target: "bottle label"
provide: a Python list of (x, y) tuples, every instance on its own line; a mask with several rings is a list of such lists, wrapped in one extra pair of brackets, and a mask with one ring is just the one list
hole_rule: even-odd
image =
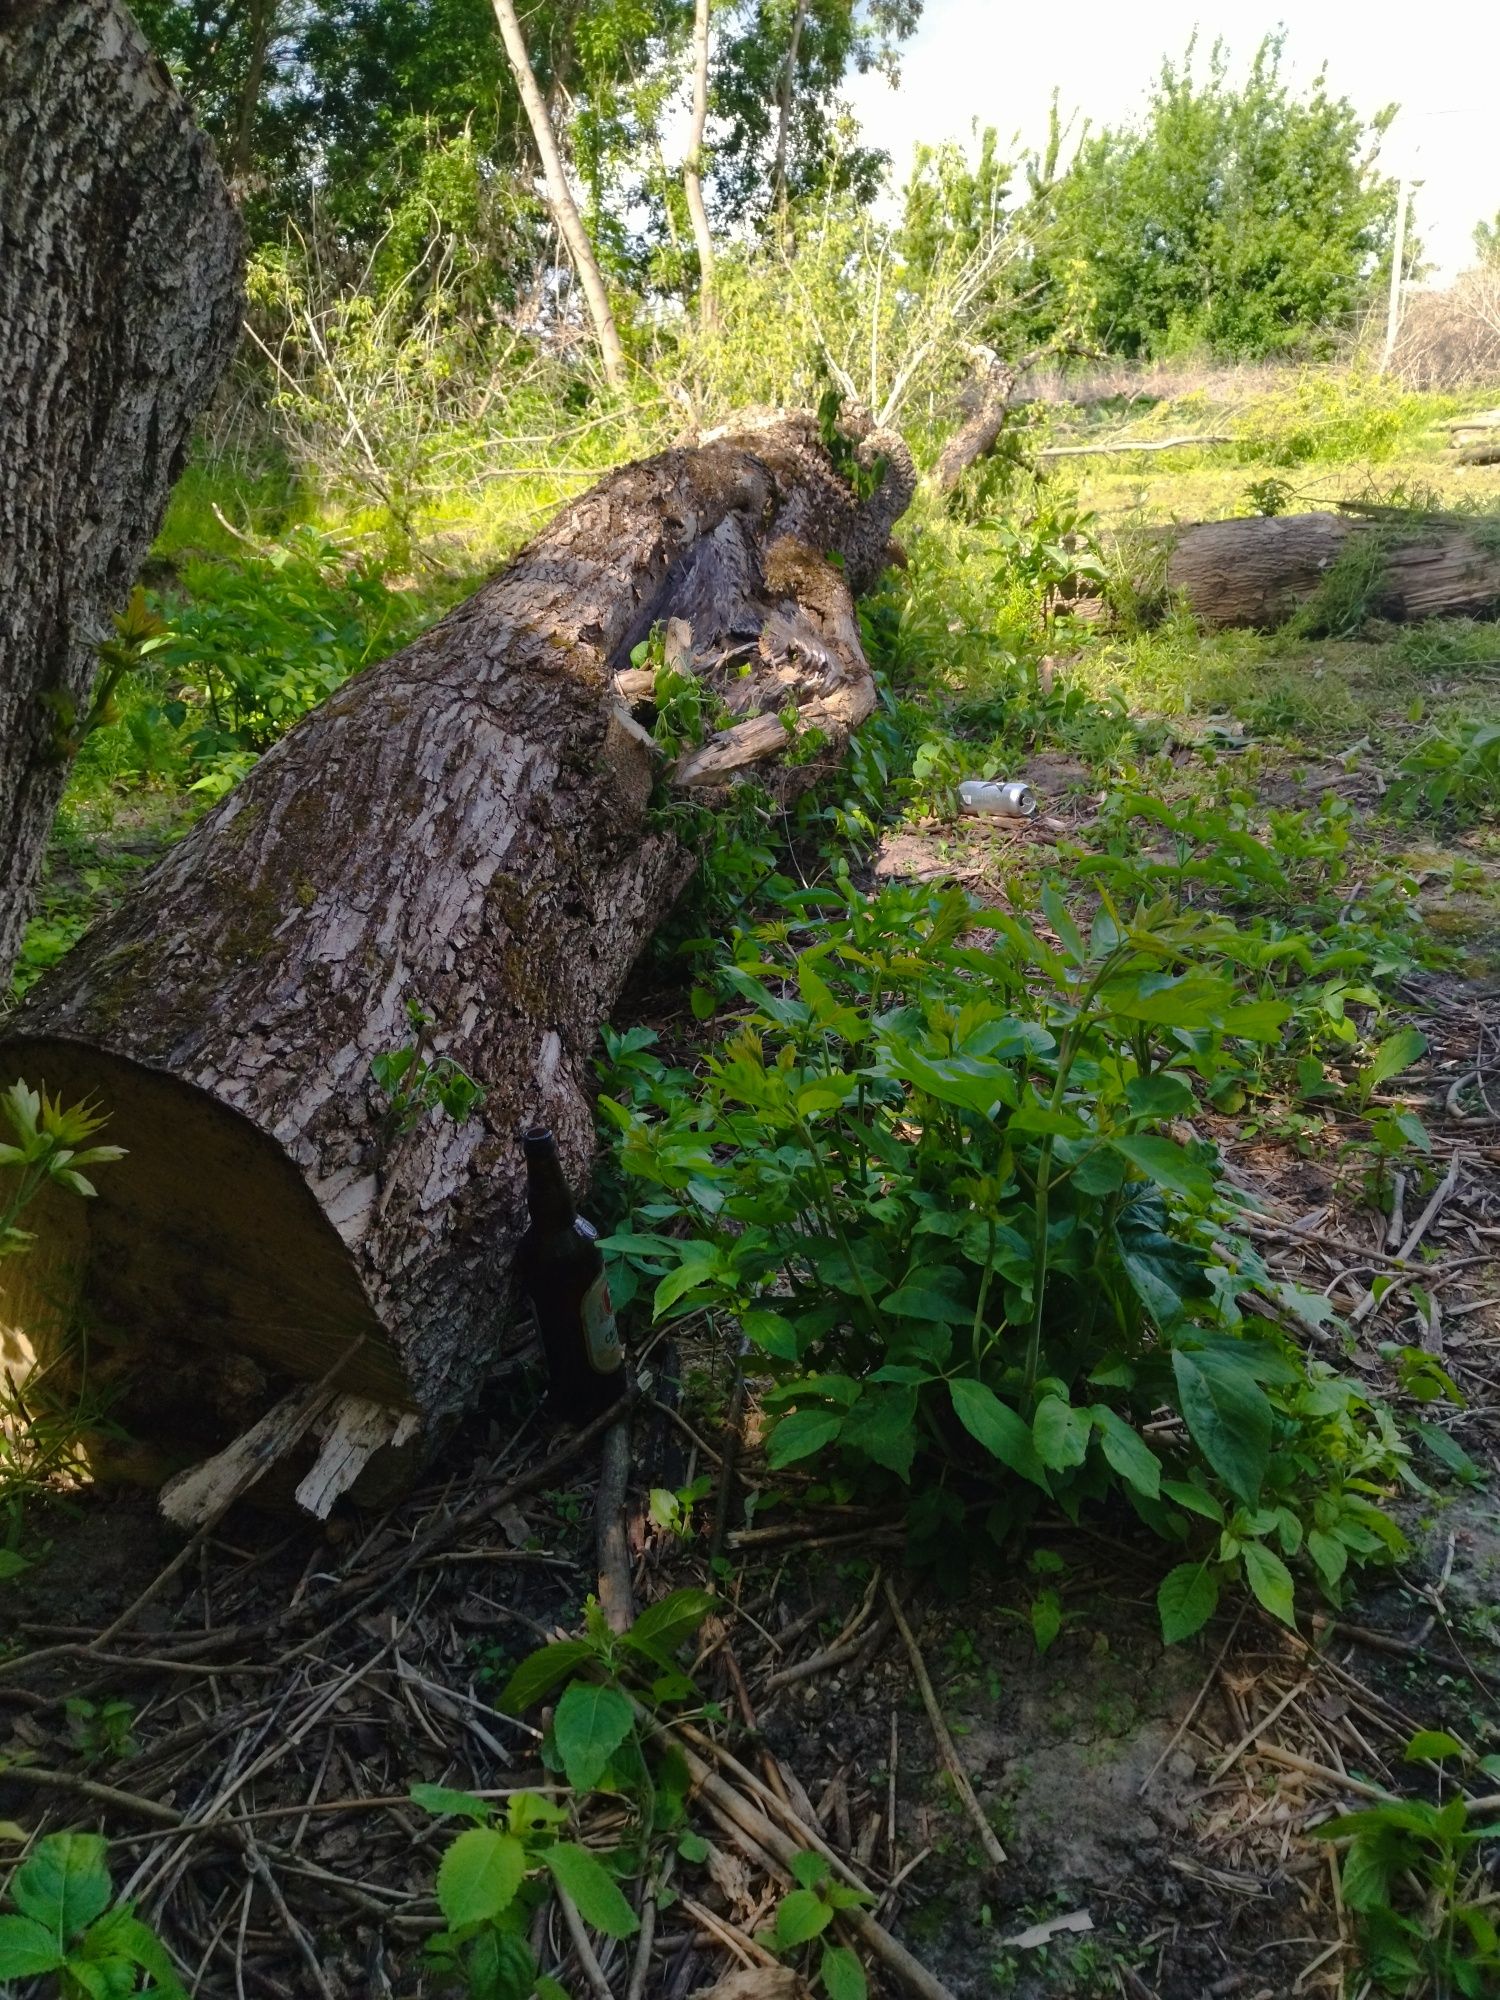
[(599, 1374), (611, 1374), (620, 1368), (623, 1362), (623, 1352), (608, 1290), (606, 1277), (601, 1273), (584, 1297), (580, 1311), (591, 1366)]

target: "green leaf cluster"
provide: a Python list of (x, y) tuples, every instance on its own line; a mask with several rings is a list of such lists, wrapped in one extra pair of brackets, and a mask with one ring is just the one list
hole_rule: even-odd
[[(1420, 1798), (1392, 1798), (1322, 1824), (1318, 1836), (1345, 1845), (1339, 1870), (1343, 1903), (1354, 1915), (1364, 1967), (1382, 1990), (1399, 1996), (1433, 1992), (1482, 2000), (1500, 1987), (1500, 1935), (1493, 1914), (1481, 1844), (1500, 1835), (1500, 1826), (1475, 1823), (1461, 1789), (1439, 1804)], [(1476, 1762), (1460, 1741), (1445, 1730), (1419, 1730), (1405, 1745), (1407, 1761), (1465, 1766)], [(1500, 1757), (1478, 1759), (1476, 1767), (1488, 1779), (1500, 1774)]]
[(135, 1916), (132, 1903), (111, 1904), (113, 1894), (106, 1839), (94, 1834), (59, 1833), (41, 1838), (10, 1878), (9, 1895), (15, 1912), (0, 1914), (0, 1986), (48, 1974), (56, 1975), (61, 1993), (96, 2000), (125, 2000), (125, 1996), (156, 1995), (161, 2000), (187, 2000), (172, 1960), (156, 1935)]
[(1279, 1618), (1293, 1619), (1293, 1562), (1331, 1595), (1351, 1560), (1399, 1551), (1402, 1537), (1377, 1502), (1403, 1460), (1394, 1428), (1358, 1385), (1306, 1356), (1253, 1301), (1278, 1295), (1252, 1250), (1234, 1236), (1215, 1153), (1179, 1124), (1224, 1078), (1250, 1074), (1294, 1018), (1285, 999), (1245, 991), (1219, 919), (1153, 904), (1126, 917), (1106, 894), (1087, 926), (1049, 886), (1035, 925), (975, 905), (960, 892), (896, 887), (868, 897), (848, 888), (789, 895), (783, 916), (744, 935), (718, 977), (735, 1019), (696, 1078), (655, 1066), (640, 1043), (603, 1113), (618, 1133), (620, 1167), (636, 1184), (630, 1227), (605, 1240), (626, 1292), (647, 1287), (660, 1318), (710, 1305), (736, 1316), (767, 1376), (772, 1470), (833, 1463), (874, 1490), (905, 1492), (916, 1551), (942, 1563), (969, 1544), (955, 1529), (974, 1507), (1002, 1543), (1046, 1505), (1072, 1516), (1121, 1498), (1184, 1559), (1163, 1585), (1163, 1631), (1184, 1637), (1213, 1613), (1222, 1584), (1238, 1575)]

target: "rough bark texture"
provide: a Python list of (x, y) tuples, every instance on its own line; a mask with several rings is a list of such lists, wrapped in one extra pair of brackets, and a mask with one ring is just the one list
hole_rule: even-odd
[(129, 15), (112, 0), (0, 0), (0, 984), (9, 973), (108, 622), (127, 594), (158, 524), (190, 425), (207, 402), (232, 350), (240, 321), (241, 232), (210, 149)]
[[(1361, 519), (1328, 514), (1233, 519), (1137, 532), (1118, 546), (1122, 566), (1133, 578), (1134, 614), (1157, 615), (1178, 600), (1206, 626), (1274, 629), (1327, 589), (1329, 612), (1341, 630), (1368, 617), (1408, 623), (1434, 617), (1500, 617), (1500, 543), (1481, 538), (1457, 515), (1418, 517), (1393, 508), (1360, 507)], [(1057, 592), (1054, 606), (1085, 622), (1108, 621), (1116, 607), (1089, 587)], [(1345, 557), (1357, 565), (1346, 580), (1329, 581), (1329, 573)]]
[[(265, 1407), (279, 1378), (318, 1378), (356, 1341), (336, 1388), (438, 1422), (467, 1405), (499, 1353), (510, 1316), (509, 1261), (524, 1221), (520, 1127), (548, 1123), (574, 1182), (585, 1179), (593, 1141), (587, 1077), (597, 1031), (636, 956), (686, 881), (693, 863), (670, 833), (647, 824), (652, 759), (614, 688), (635, 641), (668, 619), (696, 657), (723, 671), (756, 623), (770, 634), (749, 677), (776, 706), (789, 668), (811, 685), (852, 683), (863, 663), (846, 584), (817, 551), (838, 551), (851, 578), (867, 581), (910, 473), (892, 440), (885, 486), (856, 504), (804, 417), (626, 466), (568, 509), (483, 590), (400, 654), (360, 674), (288, 734), (110, 917), (33, 990), (0, 1039), (0, 1070), (103, 1099), (130, 1160), (101, 1178), (98, 1200), (43, 1215), (38, 1250), (0, 1266), (0, 1330), (46, 1332), (47, 1298), (66, 1298), (78, 1267), (87, 1317), (126, 1353), (151, 1352), (153, 1397), (189, 1382), (203, 1444)], [(427, 1052), (457, 1061), (489, 1094), (463, 1125), (434, 1112), (398, 1132), (371, 1077), (372, 1058), (410, 1042), (409, 1001), (432, 1016)], [(207, 1390), (198, 1362), (163, 1372), (159, 1356), (181, 1343), (239, 1359)], [(183, 1432), (190, 1413), (167, 1409), (160, 1425)]]
[(1371, 541), (1372, 582), (1361, 590), (1365, 614), (1403, 623), (1441, 616), (1490, 617), (1500, 610), (1500, 548), (1480, 544), (1472, 535), (1450, 525), (1411, 527), (1354, 521), (1327, 514), (1238, 519), (1192, 525), (1179, 530), (1166, 567), (1167, 591), (1182, 594), (1193, 613), (1206, 625), (1273, 628), (1321, 589), (1330, 568), (1357, 540)]

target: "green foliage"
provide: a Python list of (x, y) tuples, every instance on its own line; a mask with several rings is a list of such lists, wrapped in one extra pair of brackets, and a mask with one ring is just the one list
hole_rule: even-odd
[(1428, 733), (1401, 761), (1389, 802), (1403, 817), (1438, 820), (1461, 826), (1500, 816), (1500, 723), (1467, 719)]
[(865, 2000), (869, 1987), (859, 1959), (851, 1949), (828, 1941), (826, 1935), (840, 1911), (868, 1907), (872, 1899), (836, 1878), (827, 1859), (818, 1852), (803, 1852), (792, 1858), (791, 1871), (797, 1886), (780, 1897), (773, 1924), (757, 1932), (757, 1942), (780, 1957), (813, 1956), (803, 1948), (816, 1945), (816, 1978), (829, 2000)]
[(40, 697), (55, 719), (49, 748), (51, 756), (59, 762), (71, 761), (92, 731), (119, 718), (112, 698), (123, 677), (142, 668), (152, 655), (167, 644), (166, 626), (147, 603), (144, 590), (137, 584), (124, 609), (114, 617), (114, 636), (99, 649), (100, 670), (90, 699), (81, 711), (68, 690), (53, 690)]
[[(1500, 1983), (1500, 1935), (1494, 1920), (1481, 1843), (1500, 1835), (1500, 1825), (1475, 1825), (1461, 1789), (1440, 1805), (1418, 1798), (1394, 1798), (1327, 1822), (1317, 1829), (1321, 1838), (1346, 1844), (1340, 1870), (1343, 1903), (1354, 1915), (1364, 1967), (1382, 1991), (1407, 1997), (1430, 1991), (1482, 2000)], [(1446, 1731), (1421, 1730), (1410, 1739), (1404, 1753), (1408, 1761), (1436, 1764), (1473, 1762), (1463, 1745)], [(1485, 1775), (1494, 1777), (1500, 1765), (1493, 1756), (1480, 1761)]]
[[(1380, 984), (1419, 961), (1426, 952), (1417, 923), (1417, 883), (1400, 869), (1384, 875), (1367, 869), (1346, 804), (1332, 796), (1314, 812), (1260, 808), (1251, 792), (1231, 783), (1216, 803), (1172, 803), (1126, 786), (1111, 795), (1100, 816), (1096, 852), (1076, 857), (1077, 872), (1118, 900), (1167, 898), (1179, 913), (1208, 906), (1233, 918), (1218, 927), (1219, 949), (1239, 979), (1289, 1011), (1281, 1041), (1264, 1057), (1259, 1073), (1311, 1061), (1300, 1073), (1300, 1088), (1313, 1095), (1325, 1092), (1322, 1058), (1346, 1062), (1362, 1054), (1367, 1037), (1360, 1024), (1376, 1027), (1383, 1015)], [(1224, 1093), (1255, 1084), (1256, 1075), (1242, 1069), (1208, 1077), (1210, 1097), (1223, 1108)]]
[(98, 1703), (83, 1697), (70, 1697), (64, 1705), (71, 1735), (86, 1764), (114, 1762), (133, 1755), (138, 1747), (132, 1733), (136, 1709), (129, 1701), (117, 1698)]
[(1385, 580), (1388, 537), (1375, 530), (1352, 534), (1322, 576), (1315, 590), (1297, 609), (1283, 627), (1288, 636), (1303, 638), (1343, 638), (1358, 635), (1377, 608), (1379, 594)]
[[(1431, 425), (1437, 413), (1433, 399), (1411, 395), (1387, 378), (1357, 372), (1303, 369), (1252, 400), (1231, 424), (1239, 463), (1289, 468), (1313, 462), (1370, 464), (1387, 460)], [(1291, 490), (1276, 481), (1284, 500)]]
[(153, 752), (167, 744), (197, 773), (194, 788), (216, 797), (234, 782), (256, 755), (362, 666), (398, 648), (425, 619), (408, 595), (390, 589), (377, 569), (349, 563), (335, 540), (310, 528), (295, 528), (281, 544), (234, 561), (186, 562), (181, 573), (187, 598), (162, 605), (170, 625), (154, 657), (152, 699), (125, 718), (139, 763), (149, 769)]
[(446, 1787), (419, 1784), (410, 1790), (413, 1801), (438, 1817), (462, 1817), (472, 1823), (445, 1848), (435, 1881), (438, 1905), (447, 1926), (429, 1941), (426, 1954), (435, 1971), (461, 1983), (472, 2000), (528, 2000), (559, 1991), (550, 1980), (541, 1980), (528, 1938), (532, 1915), (555, 1884), (571, 1896), (585, 1922), (608, 1936), (625, 1939), (638, 1929), (638, 1922), (604, 1859), (563, 1835), (570, 1819), (567, 1809), (540, 1793), (515, 1792), (500, 1806)]
[(187, 2000), (172, 1960), (154, 1933), (134, 1915), (134, 1905), (127, 1902), (110, 1907), (113, 1893), (106, 1840), (94, 1834), (60, 1833), (41, 1838), (11, 1877), (8, 1894), (16, 1913), (0, 1915), (0, 1986), (44, 1975), (55, 1975), (62, 2000), (120, 2000), (130, 1995), (157, 1995), (162, 2000)]
[(19, 1218), (45, 1188), (52, 1187), (89, 1199), (98, 1192), (81, 1169), (115, 1162), (126, 1156), (122, 1148), (112, 1145), (89, 1146), (84, 1143), (108, 1121), (91, 1102), (68, 1106), (19, 1080), (0, 1096), (0, 1113), (12, 1134), (13, 1143), (0, 1144), (0, 1257), (22, 1253), (30, 1247), (33, 1235), (19, 1225)]
[[(606, 1250), (653, 1284), (658, 1317), (707, 1306), (735, 1315), (774, 1385), (766, 1395), (773, 1470), (833, 1459), (876, 1489), (905, 1490), (914, 1549), (932, 1561), (953, 1560), (955, 1526), (977, 1505), (993, 1538), (1004, 1543), (1048, 1501), (1071, 1515), (1121, 1494), (1168, 1543), (1197, 1551), (1191, 1608), (1200, 1623), (1235, 1572), (1280, 1616), (1292, 1616), (1285, 1556), (1301, 1556), (1313, 1532), (1359, 1555), (1400, 1549), (1401, 1536), (1373, 1502), (1402, 1459), (1393, 1427), (1358, 1386), (1304, 1355), (1244, 1299), (1276, 1289), (1228, 1226), (1212, 1149), (1167, 1130), (1203, 1089), (1255, 1068), (1292, 1016), (1288, 1003), (1237, 987), (1231, 925), (1159, 904), (1124, 917), (1106, 897), (1085, 933), (1054, 887), (1043, 893), (1046, 934), (952, 892), (889, 888), (868, 899), (845, 886), (786, 897), (783, 917), (743, 935), (718, 977), (737, 1019), (697, 1077), (636, 1066), (622, 1094), (600, 1100), (640, 1194)], [(1148, 1445), (1141, 1425), (1166, 1407), (1177, 1423)], [(1312, 1556), (1312, 1575), (1332, 1591), (1336, 1563)]]
[(1244, 490), (1250, 515), (1273, 518), (1288, 512), (1295, 499), (1295, 493), (1286, 481), (1275, 477), (1269, 477), (1263, 480), (1252, 482)]
[(438, 1109), (458, 1124), (463, 1124), (484, 1103), (485, 1091), (450, 1056), (430, 1057), (426, 1052), (427, 1034), (434, 1020), (416, 1000), (407, 1000), (406, 1015), (415, 1033), (413, 1039), (372, 1059), (370, 1067), (372, 1079), (388, 1098), (384, 1127), (391, 1136), (410, 1131), (425, 1114)]
[[(633, 1801), (646, 1839), (679, 1833), (688, 1786), (681, 1756), (653, 1741), (647, 1722), (653, 1708), (694, 1694), (676, 1656), (717, 1602), (707, 1591), (682, 1588), (645, 1610), (625, 1634), (614, 1634), (595, 1602), (587, 1608), (583, 1636), (542, 1646), (515, 1667), (499, 1697), (500, 1708), (519, 1714), (561, 1691), (542, 1752), (577, 1793), (608, 1790)], [(447, 1927), (427, 1948), (435, 1966), (463, 1983), (472, 2000), (527, 2000), (544, 1990), (527, 1940), (532, 1914), (553, 1885), (572, 1899), (585, 1923), (613, 1938), (631, 1937), (640, 1925), (617, 1880), (620, 1870), (640, 1864), (632, 1845), (604, 1857), (564, 1837), (569, 1809), (532, 1792), (512, 1797), (501, 1811), (469, 1793), (421, 1784), (411, 1789), (414, 1800), (435, 1815), (465, 1818), (472, 1824), (447, 1847), (438, 1870), (437, 1896)]]
[[(488, 0), (300, 0), (296, 8), (247, 8), (198, 0), (141, 0), (138, 15), (243, 192), (254, 243), (277, 243), (290, 225), (326, 231), (328, 253), (406, 268), (441, 238), (461, 245), (459, 279), (476, 302), (513, 304), (522, 285), (544, 269), (552, 248), (534, 185), (533, 143)], [(522, 15), (531, 64), (583, 186), (588, 221), (611, 276), (682, 286), (696, 273), (671, 243), (681, 191), (659, 171), (664, 124), (682, 78), (692, 9), (681, 0), (541, 0)], [(801, 21), (791, 95), (785, 185), (792, 200), (830, 185), (873, 194), (884, 155), (851, 142), (837, 99), (850, 70), (892, 65), (895, 48), (915, 30), (922, 0), (809, 0)], [(714, 139), (705, 161), (710, 207), (729, 225), (764, 218), (770, 205), (779, 103), (794, 18), (790, 0), (737, 0), (717, 8), (713, 85)]]
[[(1331, 97), (1321, 74), (1306, 97), (1297, 97), (1283, 76), (1284, 34), (1263, 41), (1243, 87), (1230, 84), (1228, 52), (1216, 43), (1204, 74), (1195, 77), (1195, 46), (1180, 64), (1165, 62), (1143, 125), (1088, 135), (1052, 193), (1050, 225), (1040, 232), (1039, 269), (1051, 283), (1039, 311), (1045, 325), (1063, 308), (1079, 313), (1093, 343), (1130, 356), (1168, 356), (1204, 348), (1216, 354), (1251, 357), (1282, 353), (1322, 342), (1362, 304), (1391, 235), (1394, 184), (1365, 167), (1372, 132), (1346, 99)], [(1392, 114), (1383, 112), (1373, 123), (1380, 132)]]

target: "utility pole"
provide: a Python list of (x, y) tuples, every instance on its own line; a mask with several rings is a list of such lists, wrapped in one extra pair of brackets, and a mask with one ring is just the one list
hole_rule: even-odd
[(1380, 373), (1385, 374), (1390, 370), (1399, 328), (1406, 238), (1413, 183), (1408, 176), (1402, 175), (1399, 188), (1388, 306), (1386, 335)]

